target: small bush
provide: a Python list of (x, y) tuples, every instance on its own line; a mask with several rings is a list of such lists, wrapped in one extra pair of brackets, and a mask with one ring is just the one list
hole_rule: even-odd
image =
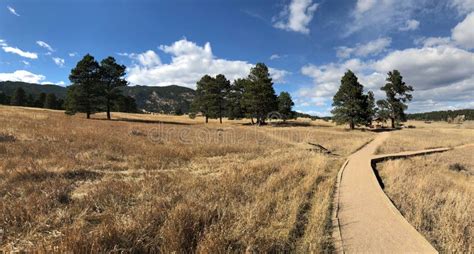
[(1, 133), (0, 134), (0, 142), (12, 142), (16, 140), (14, 136), (9, 134)]
[(453, 163), (455, 164), (451, 164), (449, 167), (449, 169), (456, 172), (467, 171), (467, 168), (463, 165), (459, 163)]

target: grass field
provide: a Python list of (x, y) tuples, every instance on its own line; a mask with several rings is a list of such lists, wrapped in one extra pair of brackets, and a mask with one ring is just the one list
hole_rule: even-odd
[[(95, 119), (87, 120), (82, 115), (66, 116), (63, 112), (11, 107), (0, 107), (0, 236), (1, 248), (7, 251), (24, 250), (44, 252), (73, 250), (85, 252), (243, 252), (247, 251), (270, 252), (294, 251), (303, 252), (323, 252), (331, 249), (330, 232), (330, 206), (335, 177), (346, 156), (373, 138), (374, 133), (358, 131), (352, 132), (323, 121), (299, 121), (286, 127), (263, 126), (257, 127), (245, 125), (248, 121), (227, 121), (222, 125), (213, 122), (207, 125), (202, 124), (204, 119), (155, 115), (113, 114), (114, 121), (103, 120), (104, 115), (94, 115)], [(312, 150), (308, 142), (319, 144), (332, 151), (333, 155), (324, 155)]]
[(474, 143), (474, 122), (470, 121), (460, 125), (458, 124), (449, 124), (445, 122), (436, 122), (429, 124), (421, 122), (409, 122), (405, 125), (412, 125), (417, 127), (414, 129), (404, 129), (392, 133), (390, 137), (377, 151), (378, 154), (384, 154), (401, 152), (406, 151), (413, 151), (425, 149), (445, 147), (453, 147), (467, 144)]
[(377, 166), (385, 186), (385, 191), (408, 221), (431, 242), (436, 249), (442, 253), (474, 253), (474, 247), (474, 168), (474, 146), (471, 146), (442, 153), (402, 160), (387, 161)]

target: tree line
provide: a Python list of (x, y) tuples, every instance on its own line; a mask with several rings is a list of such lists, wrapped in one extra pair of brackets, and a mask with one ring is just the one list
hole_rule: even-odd
[(115, 59), (110, 56), (104, 59), (99, 64), (92, 55), (87, 54), (77, 63), (76, 67), (72, 69), (69, 78), (71, 84), (67, 92), (65, 103), (66, 114), (74, 114), (78, 112), (85, 113), (87, 118), (90, 118), (90, 115), (102, 111), (106, 111), (107, 119), (111, 119), (111, 111), (114, 110), (124, 112), (137, 112), (137, 106), (134, 98), (122, 95), (120, 88), (129, 85), (125, 78), (125, 74), (126, 67), (117, 63)]
[(411, 101), (413, 88), (405, 83), (402, 76), (398, 70), (389, 71), (386, 79), (387, 83), (380, 89), (386, 93), (386, 99), (375, 101), (373, 92), (369, 91), (365, 95), (363, 85), (359, 82), (357, 76), (349, 69), (341, 79), (341, 84), (338, 91), (333, 98), (333, 108), (332, 112), (334, 121), (338, 124), (348, 124), (352, 130), (359, 125), (370, 126), (375, 119), (382, 122), (390, 120), (392, 128), (395, 128), (396, 124), (407, 120), (405, 112), (407, 108), (406, 102)]
[(24, 89), (19, 86), (14, 92), (12, 96), (9, 96), (3, 93), (0, 93), (0, 104), (5, 105), (20, 106), (41, 108), (54, 109), (63, 109), (64, 100), (57, 98), (54, 93), (41, 93), (36, 97), (32, 94), (26, 93)]
[(209, 74), (204, 76), (197, 82), (196, 95), (191, 108), (194, 113), (201, 113), (205, 118), (207, 124), (209, 119), (218, 119), (222, 124), (222, 118), (226, 117), (231, 120), (244, 118), (246, 117), (251, 119), (251, 123), (260, 125), (265, 124), (268, 117), (277, 117), (286, 120), (294, 117), (295, 113), (292, 109), (294, 105), (290, 94), (286, 92), (282, 92), (277, 96), (273, 87), (273, 82), (267, 66), (263, 63), (257, 63), (255, 67), (251, 68), (249, 75), (245, 78), (236, 79), (231, 83), (222, 73), (212, 78)]
[(406, 115), (408, 119), (413, 120), (435, 121), (447, 121), (449, 117), (450, 118), (454, 118), (460, 115), (464, 115), (465, 116), (465, 120), (474, 120), (474, 109), (463, 109), (459, 110), (455, 110), (437, 111), (421, 113), (415, 113)]

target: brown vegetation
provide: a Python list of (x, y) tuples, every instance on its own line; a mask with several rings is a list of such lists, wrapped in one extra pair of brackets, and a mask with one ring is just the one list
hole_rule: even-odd
[[(114, 114), (115, 121), (87, 120), (82, 116), (66, 116), (63, 112), (9, 107), (0, 107), (0, 196), (0, 244), (4, 250), (34, 250), (42, 252), (74, 250), (78, 252), (104, 252), (108, 251), (143, 252), (199, 252), (256, 251), (263, 252), (295, 250), (321, 252), (330, 248), (329, 234), (330, 200), (336, 174), (346, 155), (371, 139), (373, 134), (368, 132), (349, 132), (337, 127), (301, 127), (243, 126), (244, 121), (230, 123), (201, 125), (202, 119), (148, 115)], [(320, 144), (338, 156), (323, 155), (307, 149), (307, 142)], [(104, 115), (94, 116), (103, 119)]]
[[(474, 178), (474, 146), (464, 148), (452, 150), (448, 152), (421, 157), (416, 157), (409, 159), (388, 161), (378, 166), (385, 186), (385, 191), (408, 221), (431, 242), (436, 249), (442, 253), (474, 253), (474, 222), (473, 218), (474, 210), (474, 188), (473, 184)], [(432, 139), (438, 139), (435, 135)]]
[(378, 154), (396, 153), (406, 151), (412, 151), (426, 149), (445, 147), (453, 147), (461, 145), (474, 143), (474, 122), (467, 122), (463, 125), (455, 126), (449, 124), (445, 122), (439, 122), (428, 124), (413, 121), (406, 124), (416, 126), (416, 129), (405, 129), (398, 131), (392, 133), (390, 137), (377, 151)]

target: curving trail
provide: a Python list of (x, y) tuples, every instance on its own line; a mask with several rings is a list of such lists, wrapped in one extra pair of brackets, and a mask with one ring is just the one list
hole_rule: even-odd
[[(408, 223), (385, 194), (379, 184), (373, 171), (371, 163), (375, 157), (379, 159), (385, 158), (387, 156), (374, 156), (374, 152), (391, 133), (386, 132), (380, 134), (370, 143), (349, 157), (346, 165), (340, 171), (335, 197), (335, 212), (333, 216), (336, 226), (335, 234), (337, 251), (349, 253), (437, 253), (430, 243)], [(432, 149), (425, 151), (404, 153), (403, 156), (435, 152), (443, 149)], [(401, 158), (402, 154), (396, 154), (392, 156)]]

